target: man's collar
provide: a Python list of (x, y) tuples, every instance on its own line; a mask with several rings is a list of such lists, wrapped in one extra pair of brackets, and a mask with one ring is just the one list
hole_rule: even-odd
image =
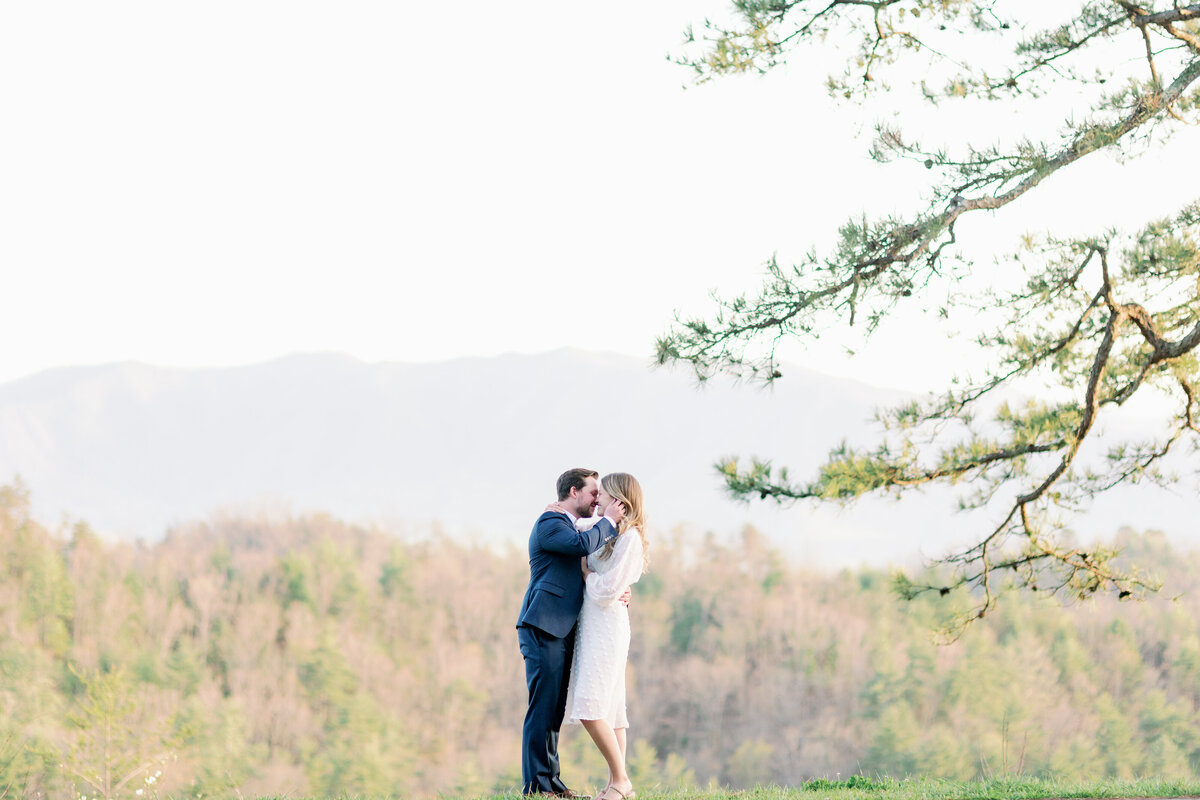
[(573, 526), (577, 522), (579, 518), (571, 512), (564, 509), (563, 513), (565, 513), (570, 519)]

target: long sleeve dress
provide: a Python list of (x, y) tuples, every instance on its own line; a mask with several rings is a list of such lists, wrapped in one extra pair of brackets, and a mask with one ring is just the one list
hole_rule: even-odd
[(586, 577), (584, 602), (579, 619), (570, 680), (569, 721), (573, 723), (583, 720), (606, 719), (614, 729), (628, 727), (625, 696), (625, 676), (630, 637), (628, 608), (617, 600), (641, 576), (643, 569), (643, 545), (638, 531), (631, 527), (619, 536), (609, 558), (601, 558), (598, 552), (588, 556), (588, 567), (594, 571)]

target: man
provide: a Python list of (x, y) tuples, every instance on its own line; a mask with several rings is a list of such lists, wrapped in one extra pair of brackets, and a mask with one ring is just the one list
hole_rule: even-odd
[(624, 516), (624, 506), (617, 502), (588, 532), (577, 532), (574, 520), (592, 517), (599, 497), (598, 474), (595, 470), (571, 469), (561, 475), (557, 482), (558, 505), (565, 511), (545, 511), (536, 521), (529, 540), (530, 580), (517, 625), (520, 648), (524, 660), (530, 701), (524, 722), (522, 754), (523, 794), (548, 794), (565, 798), (579, 797), (561, 781), (557, 748), (559, 732), (564, 717), (569, 675), (574, 648), (575, 624), (583, 603), (584, 585), (580, 560), (617, 535), (616, 526)]

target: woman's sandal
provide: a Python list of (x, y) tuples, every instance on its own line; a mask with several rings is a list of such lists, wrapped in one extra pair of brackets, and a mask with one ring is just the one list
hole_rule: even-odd
[(618, 794), (622, 800), (636, 800), (637, 795), (635, 791), (631, 791), (627, 794), (616, 787), (610, 784), (597, 795), (596, 800), (611, 800), (605, 796), (610, 790)]

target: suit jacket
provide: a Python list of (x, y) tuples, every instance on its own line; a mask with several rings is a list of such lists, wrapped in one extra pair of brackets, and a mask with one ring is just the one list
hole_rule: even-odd
[(584, 586), (580, 558), (593, 552), (618, 534), (608, 518), (602, 518), (588, 531), (578, 532), (566, 513), (545, 512), (536, 521), (529, 540), (530, 570), (530, 583), (522, 605), (517, 627), (532, 626), (558, 638), (565, 638), (575, 625), (583, 603)]

